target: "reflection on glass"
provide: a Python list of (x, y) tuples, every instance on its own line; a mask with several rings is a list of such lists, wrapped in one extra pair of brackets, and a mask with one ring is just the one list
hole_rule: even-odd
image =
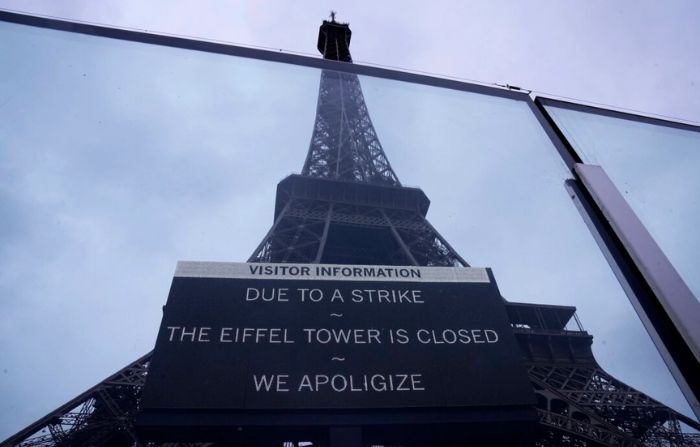
[[(31, 28), (0, 23), (0, 54), (11, 61), (0, 74), (0, 196), (0, 216), (6, 226), (0, 237), (0, 290), (5, 297), (0, 318), (0, 347), (8, 372), (0, 383), (0, 438), (34, 420), (151, 348), (175, 260), (245, 260), (259, 243), (272, 218), (276, 183), (288, 173), (301, 170), (313, 129), (320, 70)], [(593, 353), (601, 367), (621, 381), (686, 414), (687, 406), (564, 189), (568, 171), (524, 102), (360, 76), (365, 98), (376, 130), (392, 166), (404, 183), (420, 185), (434, 204), (429, 214), (432, 224), (471, 265), (492, 267), (502, 293), (511, 302), (575, 307), (588, 332), (594, 336)], [(525, 304), (510, 311), (520, 334), (567, 330), (586, 341), (571, 308), (537, 306), (538, 311)], [(540, 364), (532, 365), (531, 376), (542, 382), (559, 379), (573, 386), (586, 375), (573, 361), (548, 370)], [(558, 400), (548, 399), (545, 405), (552, 414), (574, 417)], [(561, 378), (562, 368), (572, 368), (569, 376)]]
[(0, 387), (0, 439), (4, 439), (152, 349), (163, 305), (177, 260), (245, 260), (263, 236), (272, 218), (276, 183), (285, 176), (301, 169), (315, 113), (319, 70), (54, 31), (0, 22), (0, 228), (0, 357), (2, 361)]
[(696, 229), (700, 221), (700, 178), (697, 173), (700, 168), (700, 128), (696, 131), (679, 129), (551, 106), (546, 106), (557, 124), (585, 162), (602, 166), (669, 259), (696, 297), (700, 297), (700, 272), (697, 267), (698, 254), (700, 250), (700, 235)]
[[(419, 184), (433, 203), (428, 216), (433, 224), (468, 263), (492, 268), (504, 297), (513, 302), (574, 306), (585, 330), (594, 337), (593, 352), (600, 366), (619, 380), (687, 414), (692, 414), (630, 304), (573, 205), (564, 186), (569, 172), (525, 103), (506, 99), (363, 77), (361, 81), (373, 122), (393, 167), (405, 184)], [(577, 331), (576, 321), (562, 314), (550, 316)]]

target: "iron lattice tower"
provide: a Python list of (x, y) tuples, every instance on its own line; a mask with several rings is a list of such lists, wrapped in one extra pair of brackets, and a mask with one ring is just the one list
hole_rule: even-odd
[[(287, 262), (443, 266), (464, 266), (468, 265), (426, 219), (429, 200), (420, 189), (402, 187), (382, 147), (369, 115), (357, 74), (323, 69), (321, 76), (315, 123), (309, 149), (301, 174), (288, 177), (278, 185), (275, 219), (272, 227), (250, 258), (248, 262)], [(349, 48), (351, 33), (348, 25), (333, 21), (324, 21), (319, 34), (318, 49), (327, 59), (351, 64)]]
[[(429, 201), (420, 189), (403, 187), (390, 164), (371, 121), (357, 75), (341, 71), (322, 70), (316, 117), (310, 146), (301, 175), (291, 175), (279, 183), (273, 225), (251, 256), (248, 262), (276, 262), (446, 266), (469, 266), (426, 219)], [(537, 399), (537, 408), (541, 429), (537, 446), (700, 446), (700, 424), (660, 403), (609, 375), (598, 365), (591, 351), (592, 337), (578, 325), (578, 330), (565, 330), (570, 320), (578, 321), (573, 307), (506, 302), (506, 306), (513, 330), (522, 352)], [(143, 445), (132, 425), (151, 357), (149, 353), (3, 442), (1, 446), (128, 446)], [(351, 33), (348, 25), (335, 22), (334, 18), (321, 26), (318, 47), (325, 59), (347, 63), (352, 63), (349, 48)], [(162, 446), (214, 446), (208, 443), (169, 443)], [(682, 424), (697, 431), (692, 433), (682, 429)]]

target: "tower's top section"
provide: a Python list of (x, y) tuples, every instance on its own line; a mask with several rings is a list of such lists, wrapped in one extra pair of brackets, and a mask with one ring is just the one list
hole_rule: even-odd
[[(367, 109), (359, 80), (356, 74), (338, 70), (324, 69), (321, 74), (315, 125), (307, 157), (301, 175), (339, 180), (355, 181), (395, 186), (401, 185), (390, 164), (378, 138)], [(319, 31), (318, 47), (325, 59), (348, 62), (352, 62), (349, 50), (351, 32), (348, 25), (336, 22), (335, 13), (331, 13), (330, 20), (324, 20)]]
[(347, 62), (352, 62), (349, 47), (352, 34), (348, 24), (336, 22), (335, 17), (335, 12), (331, 12), (331, 20), (324, 20), (320, 27), (317, 47), (319, 51), (325, 59)]

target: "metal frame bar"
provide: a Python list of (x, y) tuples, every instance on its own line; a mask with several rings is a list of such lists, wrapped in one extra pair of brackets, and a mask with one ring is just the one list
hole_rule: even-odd
[(594, 165), (576, 164), (575, 170), (590, 194), (635, 262), (643, 275), (678, 328), (699, 362), (700, 360), (700, 304), (653, 238), (617, 189), (602, 167)]
[(535, 116), (559, 154), (568, 168), (573, 171), (575, 163), (582, 163), (581, 158), (571, 145), (549, 114), (540, 101), (540, 98), (536, 98), (528, 102), (530, 109)]
[[(634, 293), (628, 296), (634, 297), (633, 303), (650, 334), (656, 334), (658, 338), (665, 349), (660, 349), (661, 354), (670, 353), (665, 358), (696, 415), (700, 418), (700, 369), (700, 323), (700, 304), (668, 259), (602, 168), (594, 165), (576, 164), (575, 171), (589, 194), (645, 281), (651, 289), (655, 303), (642, 304)], [(677, 332), (676, 336), (668, 329), (661, 332), (660, 321), (665, 315)]]
[(557, 107), (592, 114), (627, 120), (629, 121), (668, 127), (696, 132), (700, 132), (700, 125), (695, 125), (658, 118), (630, 113), (588, 105), (580, 104), (561, 100), (537, 96), (535, 102), (542, 108), (549, 106)]
[(52, 18), (16, 13), (0, 9), (0, 22), (7, 22), (43, 28), (135, 42), (213, 53), (284, 63), (322, 69), (333, 70), (381, 78), (408, 82), (489, 95), (524, 101), (529, 101), (529, 95), (522, 91), (513, 90), (495, 85), (491, 86), (468, 83), (461, 81), (352, 63), (334, 61), (306, 56), (239, 46), (203, 40), (197, 40), (154, 33), (66, 21)]
[(582, 161), (572, 146), (569, 144), (564, 135), (556, 125), (552, 118), (547, 112), (543, 105), (539, 101), (539, 97), (533, 100), (528, 101), (528, 105), (550, 140), (557, 150), (567, 167), (572, 171), (575, 164)]
[(700, 132), (700, 127), (602, 109), (544, 98), (536, 97), (531, 108), (574, 176), (573, 180), (567, 181), (567, 189), (621, 284), (641, 320), (697, 417), (700, 417), (700, 324), (700, 304), (601, 167), (585, 164), (546, 109), (546, 105), (559, 106), (570, 109), (633, 121)]

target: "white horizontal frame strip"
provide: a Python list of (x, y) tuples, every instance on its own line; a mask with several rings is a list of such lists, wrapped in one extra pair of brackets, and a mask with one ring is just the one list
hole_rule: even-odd
[(487, 269), (471, 267), (430, 267), (408, 266), (352, 265), (326, 264), (256, 263), (211, 262), (179, 261), (176, 268), (175, 277), (221, 278), (270, 279), (301, 280), (329, 280), (401, 282), (445, 282), (490, 283), (490, 278)]

